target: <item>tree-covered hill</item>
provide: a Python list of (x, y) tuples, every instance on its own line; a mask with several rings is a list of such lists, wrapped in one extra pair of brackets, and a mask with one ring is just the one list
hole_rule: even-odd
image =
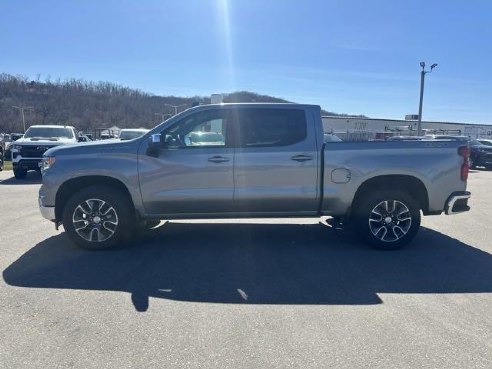
[[(94, 82), (75, 79), (63, 80), (31, 80), (22, 76), (15, 76), (3, 73), (0, 77), (0, 132), (17, 132), (22, 131), (22, 127), (20, 111), (11, 106), (33, 107), (25, 110), (26, 127), (32, 124), (63, 124), (72, 125), (81, 130), (91, 130), (97, 127), (109, 127), (115, 125), (122, 127), (153, 127), (157, 123), (163, 120), (163, 116), (174, 113), (175, 109), (168, 105), (179, 106), (179, 111), (191, 106), (195, 103), (205, 104), (210, 102), (210, 97), (196, 96), (188, 97), (166, 96), (158, 96), (109, 82)], [(224, 102), (288, 102), (280, 98), (244, 91), (224, 94)], [(331, 112), (323, 111), (327, 115), (338, 115)]]

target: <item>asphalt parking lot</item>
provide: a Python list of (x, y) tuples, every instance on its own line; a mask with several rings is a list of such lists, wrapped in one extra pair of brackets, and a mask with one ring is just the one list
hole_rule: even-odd
[(360, 367), (383, 368), (492, 368), (492, 171), (472, 171), (469, 182), (472, 209), (467, 215), (424, 217), (422, 229), (411, 246), (395, 252), (374, 251), (344, 232), (319, 223), (319, 219), (247, 221), (168, 222), (146, 233), (130, 246), (113, 251), (93, 252), (76, 249), (61, 232), (39, 214), (36, 201), (41, 179), (33, 172), (25, 181), (16, 181), (10, 172), (0, 172), (0, 268), (2, 272), (0, 283), (0, 368), (7, 368), (149, 368), (162, 367), (211, 368)]

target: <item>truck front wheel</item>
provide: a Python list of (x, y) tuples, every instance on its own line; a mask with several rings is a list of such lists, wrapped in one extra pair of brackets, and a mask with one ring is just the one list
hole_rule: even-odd
[(392, 190), (376, 190), (361, 195), (355, 203), (353, 208), (352, 219), (356, 231), (363, 239), (374, 247), (379, 249), (392, 250), (398, 249), (409, 243), (415, 236), (420, 226), (421, 217), (418, 202), (406, 193)]
[(13, 170), (15, 178), (18, 179), (24, 179), (27, 175), (27, 170), (18, 168), (17, 168)]
[(118, 245), (124, 242), (129, 236), (135, 222), (134, 212), (129, 201), (124, 195), (105, 186), (92, 186), (83, 189), (75, 193), (67, 202), (64, 208), (63, 215), (63, 226), (69, 237), (76, 245), (84, 249), (99, 250), (107, 249)]

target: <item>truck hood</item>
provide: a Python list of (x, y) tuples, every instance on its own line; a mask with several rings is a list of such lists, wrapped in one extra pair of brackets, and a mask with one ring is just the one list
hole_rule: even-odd
[(140, 142), (138, 141), (103, 140), (105, 141), (98, 141), (82, 143), (79, 143), (75, 145), (64, 145), (51, 148), (45, 152), (44, 156), (55, 156), (78, 155), (92, 154), (109, 153), (127, 153), (136, 151)]
[(77, 142), (76, 139), (72, 138), (58, 137), (48, 138), (44, 137), (40, 137), (24, 138), (24, 137), (15, 141), (15, 144), (30, 145), (45, 145), (49, 146), (58, 145), (73, 144)]

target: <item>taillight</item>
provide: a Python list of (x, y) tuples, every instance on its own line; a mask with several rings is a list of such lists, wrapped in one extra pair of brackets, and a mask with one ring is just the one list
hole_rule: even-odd
[(469, 158), (470, 154), (470, 148), (467, 146), (460, 146), (458, 149), (458, 151), (459, 155), (467, 159)]
[(463, 163), (461, 167), (461, 180), (466, 181), (468, 179), (469, 167), (468, 163), (466, 162), (467, 163)]
[(464, 161), (462, 165), (461, 166), (461, 172), (460, 170), (461, 176), (461, 180), (466, 181), (468, 178), (469, 168), (469, 164), (470, 148), (467, 146), (459, 146), (458, 151), (459, 155), (463, 157)]

